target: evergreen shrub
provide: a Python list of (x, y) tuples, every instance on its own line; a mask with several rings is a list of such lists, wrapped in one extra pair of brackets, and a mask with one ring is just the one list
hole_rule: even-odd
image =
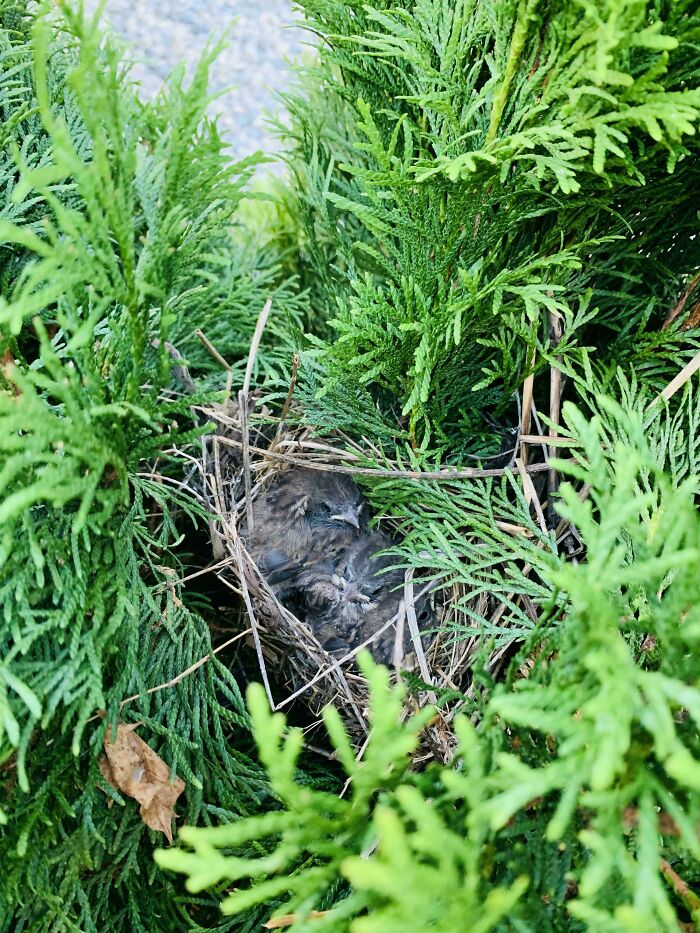
[[(482, 639), (468, 690), (437, 691), (435, 721), (457, 736), (454, 761), (417, 766), (409, 760), (429, 710), (398, 721), (402, 703), (414, 711), (427, 686), (408, 679), (413, 698), (365, 660), (373, 697), (373, 733), (361, 755), (354, 754), (332, 708), (324, 722), (348, 782), (341, 801), (297, 787), (293, 771), (303, 736), (269, 711), (259, 687), (248, 691), (260, 756), (285, 809), (229, 827), (183, 829), (183, 848), (159, 852), (158, 862), (185, 874), (192, 892), (229, 880), (233, 888), (221, 905), (227, 915), (279, 897), (275, 914), (293, 930), (368, 931), (441, 930), (695, 930), (698, 914), (698, 595), (698, 392), (689, 367), (677, 384), (671, 380), (698, 354), (698, 146), (700, 18), (696, 4), (614, 0), (607, 2), (350, 2), (307, 0), (299, 4), (319, 42), (317, 59), (303, 67), (300, 88), (285, 96), (291, 184), (278, 230), (281, 244), (297, 243), (297, 272), (308, 289), (315, 326), (301, 371), (306, 420), (324, 430), (335, 426), (381, 475), (362, 480), (377, 511), (396, 520), (404, 536), (395, 553), (406, 566), (427, 570), (449, 597), (456, 650)], [(484, 479), (417, 481), (392, 472), (480, 464), (512, 467)], [(537, 459), (540, 448), (519, 438), (533, 430), (549, 441), (550, 485), (527, 478), (527, 458)], [(259, 858), (240, 857), (236, 848), (263, 837), (270, 841)]]
[[(269, 920), (305, 931), (674, 931), (699, 925), (700, 639), (700, 397), (689, 368), (698, 353), (698, 237), (700, 14), (695, 0), (421, 0), (411, 3), (304, 0), (302, 10), (319, 46), (286, 102), (289, 185), (270, 185), (267, 203), (241, 200), (259, 156), (232, 165), (206, 106), (210, 46), (189, 84), (177, 69), (155, 102), (141, 103), (118, 45), (70, 5), (37, 14), (24, 0), (0, 0), (0, 188), (0, 811), (0, 931), (98, 933), (255, 930)], [(252, 678), (246, 654), (222, 646), (241, 629), (216, 594), (188, 579), (204, 567), (205, 513), (183, 477), (200, 433), (190, 408), (223, 386), (221, 370), (194, 333), (200, 327), (240, 379), (258, 314), (270, 294), (274, 309), (257, 358), (256, 377), (273, 405), (287, 394), (293, 352), (301, 354), (293, 416), (347, 446), (378, 474), (361, 478), (375, 511), (398, 528), (396, 561), (434, 580), (456, 652), (469, 652), (471, 676), (445, 690), (361, 662), (371, 689), (372, 735), (358, 755), (332, 706), (323, 715), (329, 746), (303, 749), (302, 731), (268, 710), (261, 687), (250, 685), (247, 709), (237, 685)], [(118, 721), (130, 724), (186, 786), (176, 806), (181, 843), (152, 855), (165, 838), (142, 823), (136, 802), (106, 781), (99, 764), (105, 738)], [(452, 738), (453, 759), (431, 760), (425, 737), (437, 727)], [(406, 477), (451, 466), (495, 469), (472, 478)], [(174, 350), (185, 356), (196, 390), (184, 390)]]
[[(0, 929), (10, 931), (145, 931), (223, 928), (214, 896), (188, 898), (154, 865), (151, 853), (158, 836), (141, 821), (136, 803), (104, 781), (98, 766), (106, 730), (119, 720), (141, 724), (137, 732), (187, 785), (177, 807), (179, 820), (224, 822), (275, 804), (268, 781), (251, 754), (250, 722), (229, 663), (214, 659), (179, 677), (211, 653), (214, 606), (181, 582), (197, 562), (195, 538), (205, 513), (183, 486), (179, 451), (198, 435), (168, 352), (169, 341), (188, 357), (202, 394), (214, 364), (193, 333), (200, 326), (235, 365), (269, 293), (290, 331), (300, 323), (301, 305), (271, 256), (234, 231), (243, 189), (260, 156), (233, 165), (207, 112), (207, 70), (218, 48), (208, 47), (189, 83), (178, 68), (153, 104), (140, 103), (120, 47), (101, 33), (96, 22), (67, 6), (59, 14), (35, 16), (21, 0), (0, 3), (2, 148), (0, 152), (0, 361), (0, 794), (1, 828)], [(259, 356), (261, 375), (276, 372), (285, 353), (273, 333)], [(219, 645), (232, 633), (219, 623)]]

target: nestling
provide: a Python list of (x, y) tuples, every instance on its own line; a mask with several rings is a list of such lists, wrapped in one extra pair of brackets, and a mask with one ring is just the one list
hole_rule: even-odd
[(366, 525), (362, 518), (363, 500), (357, 485), (346, 475), (302, 467), (295, 467), (278, 475), (276, 479), (262, 489), (253, 504), (254, 528), (250, 534), (244, 529), (247, 549), (280, 600), (310, 585), (317, 575), (325, 576), (332, 571), (332, 562), (356, 541)]
[[(307, 589), (307, 613), (306, 617), (320, 643), (332, 654), (341, 657), (369, 640), (367, 648), (379, 662), (388, 663), (392, 661), (397, 634), (397, 624), (404, 594), (402, 585), (404, 574), (400, 569), (390, 569), (393, 559), (379, 552), (393, 545), (391, 539), (382, 532), (367, 530), (336, 560), (334, 576), (325, 580), (318, 578)], [(405, 652), (410, 647), (410, 633), (405, 625), (402, 648)], [(422, 617), (429, 609), (424, 599), (416, 609)]]
[[(403, 571), (391, 568), (392, 559), (379, 553), (394, 544), (385, 533), (368, 528), (366, 504), (356, 484), (344, 474), (295, 467), (278, 475), (273, 482), (262, 489), (253, 504), (254, 527), (251, 534), (244, 533), (247, 549), (278, 599), (307, 624), (323, 647), (335, 656), (343, 656), (366, 641), (370, 651), (379, 662), (388, 663), (392, 660), (396, 638), (396, 625), (403, 597)], [(403, 649), (408, 650), (411, 638), (405, 626)], [(425, 600), (415, 609), (425, 614), (427, 604)]]

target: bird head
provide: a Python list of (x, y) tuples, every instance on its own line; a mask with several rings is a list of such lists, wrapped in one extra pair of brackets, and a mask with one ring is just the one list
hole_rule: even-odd
[(312, 524), (320, 526), (334, 526), (346, 529), (352, 528), (359, 533), (361, 526), (360, 514), (363, 504), (361, 493), (354, 483), (346, 477), (332, 474), (325, 474), (309, 496), (308, 514)]
[(334, 522), (344, 523), (353, 527), (358, 531), (360, 530), (359, 511), (359, 507), (354, 504), (344, 504), (340, 511), (330, 515), (330, 520)]

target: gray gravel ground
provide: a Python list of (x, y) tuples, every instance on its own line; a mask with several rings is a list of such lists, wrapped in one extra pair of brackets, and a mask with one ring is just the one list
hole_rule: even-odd
[(106, 0), (106, 17), (116, 33), (132, 44), (134, 56), (139, 62), (133, 74), (141, 81), (144, 95), (150, 96), (156, 93), (164, 79), (180, 60), (193, 66), (209, 36), (219, 37), (232, 20), (237, 20), (230, 35), (230, 45), (213, 66), (210, 76), (212, 91), (233, 85), (234, 89), (212, 104), (212, 112), (222, 113), (220, 124), (231, 146), (233, 158), (239, 158), (257, 150), (274, 151), (278, 144), (266, 125), (266, 111), (279, 109), (273, 93), (289, 86), (292, 76), (285, 59), (297, 56), (310, 35), (296, 26), (290, 0), (194, 0)]

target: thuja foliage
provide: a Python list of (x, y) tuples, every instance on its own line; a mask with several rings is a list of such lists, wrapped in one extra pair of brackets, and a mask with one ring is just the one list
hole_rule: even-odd
[[(696, 206), (688, 193), (698, 189), (699, 19), (697, 4), (688, 0), (606, 0), (601, 4), (568, 0), (418, 0), (410, 4), (303, 0), (299, 5), (311, 30), (320, 36), (318, 60), (305, 69), (300, 92), (285, 96), (292, 118), (286, 137), (296, 196), (292, 209), (300, 228), (300, 266), (330, 332), (316, 341), (316, 362), (324, 374), (309, 384), (315, 419), (351, 430), (366, 421), (385, 443), (409, 444), (425, 459), (497, 452), (499, 433), (483, 423), (484, 410), (505, 424), (513, 423), (512, 394), (526, 375), (548, 367), (555, 353), (561, 367), (576, 359), (580, 346), (591, 346), (613, 366), (641, 352), (677, 297), (681, 280), (699, 265)], [(556, 342), (549, 330), (553, 318), (562, 321), (563, 337)]]
[[(332, 708), (323, 718), (348, 778), (348, 794), (340, 800), (296, 785), (293, 771), (303, 737), (269, 712), (261, 689), (250, 688), (249, 703), (261, 756), (286, 809), (227, 827), (182, 830), (182, 839), (193, 851), (163, 850), (157, 861), (186, 874), (191, 891), (223, 881), (239, 884), (221, 905), (226, 913), (279, 897), (278, 913), (294, 913), (293, 929), (348, 931), (453, 930), (677, 930), (679, 921), (697, 921), (700, 844), (697, 833), (700, 810), (700, 674), (698, 644), (700, 637), (700, 518), (696, 511), (697, 473), (675, 485), (656, 456), (665, 417), (658, 415), (645, 424), (642, 414), (601, 395), (600, 414), (588, 418), (571, 405), (565, 409), (566, 426), (582, 443), (574, 463), (561, 463), (569, 476), (584, 482), (591, 493), (583, 501), (576, 485), (563, 484), (561, 516), (578, 527), (589, 559), (578, 565), (551, 558), (546, 576), (566, 597), (567, 617), (537, 640), (537, 658), (527, 677), (521, 675), (522, 654), (513, 662), (511, 679), (487, 692), (476, 728), (465, 710), (453, 726), (460, 742), (455, 762), (420, 773), (408, 767), (408, 755), (434, 710), (426, 710), (398, 726), (404, 689), (389, 689), (387, 674), (364, 661), (372, 692), (372, 732), (364, 755), (357, 761)], [(238, 847), (263, 836), (273, 839), (272, 847), (253, 860), (235, 853)], [(347, 885), (329, 906), (327, 895), (340, 880)], [(675, 874), (691, 884), (687, 890), (668, 882)], [(606, 428), (611, 425), (618, 440), (608, 446)], [(688, 395), (685, 410), (698, 406)]]
[[(0, 0), (2, 147), (0, 158), (0, 744), (2, 787), (0, 931), (253, 930), (275, 913), (300, 930), (671, 930), (698, 921), (699, 677), (698, 394), (690, 383), (666, 405), (656, 395), (697, 348), (697, 332), (658, 328), (697, 268), (698, 86), (700, 20), (690, 0), (417, 2), (410, 6), (306, 0), (303, 10), (322, 43), (298, 93), (289, 97), (292, 186), (238, 224), (244, 187), (257, 160), (231, 165), (206, 110), (209, 48), (189, 84), (178, 69), (153, 104), (140, 103), (119, 48), (80, 13), (30, 15), (23, 0)], [(553, 466), (565, 477), (556, 522), (569, 523), (581, 542), (577, 564), (559, 553), (556, 530), (531, 511), (530, 496), (514, 476), (435, 483), (389, 476), (366, 483), (373, 505), (399, 525), (398, 559), (457, 596), (449, 622), (455, 639), (480, 636), (487, 650), (523, 642), (502, 683), (479, 669), (454, 721), (458, 752), (450, 765), (413, 768), (409, 757), (442, 714), (432, 709), (398, 723), (407, 692), (366, 661), (374, 731), (358, 761), (333, 710), (323, 717), (347, 786), (327, 767), (317, 784), (300, 767), (301, 735), (268, 711), (261, 690), (251, 687), (248, 713), (227, 664), (210, 659), (212, 608), (180, 581), (202, 558), (192, 553), (203, 511), (182, 489), (181, 450), (198, 439), (189, 406), (220, 381), (219, 368), (193, 333), (199, 326), (240, 374), (259, 309), (270, 294), (275, 310), (258, 355), (258, 374), (272, 394), (289, 386), (287, 367), (305, 324), (313, 334), (297, 385), (309, 422), (342, 428), (366, 449), (366, 463), (407, 467), (493, 455), (515, 444), (515, 394), (526, 376), (555, 365), (571, 398), (559, 427), (572, 454)], [(156, 837), (139, 818), (137, 805), (106, 782), (97, 767), (106, 727), (119, 718), (129, 721), (187, 785), (177, 809), (187, 847), (151, 858)], [(172, 347), (186, 356), (198, 390), (185, 398), (171, 359)], [(189, 876), (187, 894), (163, 865)], [(308, 296), (287, 281), (297, 271)]]
[[(0, 7), (2, 146), (0, 158), (0, 690), (1, 929), (11, 931), (224, 929), (213, 897), (185, 898), (154, 865), (150, 854), (156, 837), (139, 818), (138, 805), (105, 782), (97, 768), (105, 728), (119, 718), (140, 723), (139, 734), (187, 784), (178, 812), (190, 822), (234, 819), (274, 799), (262, 771), (250, 757), (249, 720), (235, 680), (225, 663), (213, 659), (170, 685), (213, 649), (204, 606), (179, 583), (193, 560), (181, 537), (201, 521), (202, 509), (181, 487), (182, 469), (171, 466), (178, 450), (197, 436), (189, 405), (171, 371), (170, 344), (190, 359), (193, 374), (201, 376), (200, 397), (214, 363), (193, 335), (200, 326), (236, 368), (266, 296), (272, 294), (281, 320), (298, 327), (299, 305), (270, 258), (232, 230), (245, 183), (258, 159), (231, 164), (214, 123), (206, 116), (208, 67), (217, 49), (208, 47), (189, 83), (177, 69), (156, 101), (144, 106), (137, 97), (120, 47), (103, 37), (95, 22), (67, 7), (59, 15), (28, 11), (22, 0), (2, 0)], [(278, 372), (284, 350), (273, 329), (259, 357), (261, 374)]]
[[(415, 929), (452, 930), (460, 926), (487, 930), (510, 908), (524, 884), (518, 881), (513, 890), (496, 890), (487, 895), (479, 871), (481, 856), (478, 836), (463, 839), (444, 827), (428, 801), (407, 781), (406, 759), (435, 710), (426, 707), (397, 729), (405, 692), (402, 688), (390, 689), (388, 673), (365, 657), (362, 666), (370, 685), (372, 730), (362, 761), (358, 763), (336, 710), (328, 705), (323, 717), (336, 753), (349, 778), (346, 798), (312, 791), (295, 783), (296, 765), (303, 742), (301, 730), (287, 730), (282, 714), (270, 715), (265, 695), (257, 684), (249, 688), (248, 699), (260, 753), (286, 809), (229, 826), (207, 830), (186, 828), (180, 836), (195, 848), (193, 853), (163, 849), (156, 855), (159, 864), (189, 874), (188, 887), (195, 892), (222, 880), (265, 879), (231, 893), (222, 904), (224, 913), (236, 913), (253, 904), (283, 898), (282, 911), (296, 914), (295, 929), (346, 929), (391, 931), (405, 929), (409, 919)], [(353, 883), (353, 892), (307, 926), (310, 913), (343, 876)], [(269, 837), (280, 839), (272, 851), (254, 860), (227, 855), (218, 851)], [(406, 832), (405, 819), (416, 822), (417, 833)], [(370, 906), (372, 914), (363, 920), (351, 920)], [(376, 794), (382, 789), (382, 802), (377, 804)]]
[[(291, 118), (283, 132), (292, 181), (274, 226), (280, 249), (296, 248), (298, 272), (309, 288), (315, 323), (299, 386), (307, 420), (323, 429), (336, 425), (358, 441), (366, 456), (365, 465), (416, 470), (443, 462), (497, 467), (517, 451), (520, 388), (526, 376), (534, 374), (536, 409), (548, 414), (549, 367), (561, 372), (565, 395), (593, 411), (601, 391), (621, 399), (620, 366), (650, 402), (698, 349), (697, 331), (660, 326), (700, 264), (697, 211), (691, 192), (698, 189), (698, 115), (700, 111), (697, 4), (616, 0), (603, 4), (566, 2), (448, 3), (440, 0), (372, 5), (309, 0), (298, 5), (310, 28), (320, 39), (317, 59), (302, 67), (300, 89), (284, 96)], [(462, 593), (449, 622), (460, 632), (486, 631), (502, 643), (529, 631), (553, 592), (542, 571), (557, 544), (532, 511), (519, 479), (508, 477), (451, 485), (399, 479), (371, 480), (365, 488), (376, 510), (397, 520), (403, 537), (398, 559)], [(695, 431), (682, 414), (664, 437), (667, 448), (683, 444)], [(497, 628), (491, 624), (492, 598), (502, 605)]]
[[(456, 639), (479, 633), (488, 647), (523, 641), (500, 684), (479, 669), (453, 726), (459, 743), (453, 763), (421, 770), (409, 765), (424, 720), (397, 721), (404, 687), (391, 694), (386, 675), (364, 662), (372, 690), (372, 730), (366, 750), (356, 760), (333, 711), (324, 716), (331, 742), (349, 780), (340, 801), (294, 783), (301, 736), (269, 713), (260, 690), (250, 689), (249, 703), (261, 757), (284, 807), (279, 812), (218, 829), (187, 828), (181, 849), (160, 853), (158, 862), (186, 875), (192, 892), (228, 882), (225, 913), (265, 903), (298, 930), (670, 930), (700, 922), (697, 645), (700, 549), (697, 388), (690, 383), (666, 405), (657, 395), (697, 349), (697, 331), (660, 327), (698, 267), (697, 208), (689, 194), (698, 187), (698, 5), (618, 0), (600, 4), (563, 2), (362, 4), (307, 0), (300, 5), (321, 43), (297, 93), (289, 96), (292, 187), (276, 220), (281, 244), (297, 243), (299, 273), (308, 286), (317, 324), (302, 383), (308, 419), (364, 441), (366, 464), (418, 469), (434, 461), (484, 457), (514, 443), (515, 393), (526, 376), (554, 366), (578, 407), (566, 402), (559, 426), (571, 455), (552, 463), (564, 482), (553, 523), (534, 515), (520, 481), (512, 477), (435, 483), (383, 476), (366, 484), (373, 505), (396, 520), (403, 536), (395, 551), (405, 565), (423, 569), (458, 598), (451, 621)], [(574, 529), (580, 546), (576, 562), (559, 552), (557, 527)], [(254, 859), (244, 849), (254, 837), (266, 844)], [(497, 619), (482, 608), (491, 598), (498, 601)]]

